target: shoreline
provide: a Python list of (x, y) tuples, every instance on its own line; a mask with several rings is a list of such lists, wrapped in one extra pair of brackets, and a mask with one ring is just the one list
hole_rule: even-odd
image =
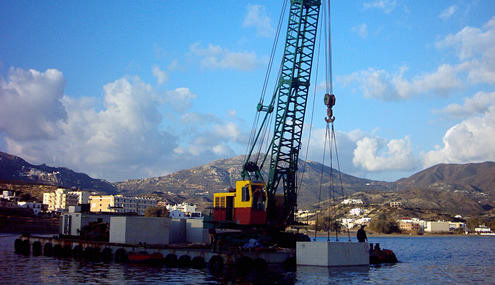
[[(482, 236), (477, 234), (470, 234), (450, 233), (425, 233), (421, 235), (415, 234), (403, 233), (383, 234), (379, 234), (371, 233), (367, 232), (367, 238), (386, 237), (454, 237), (477, 236)], [(320, 232), (316, 234), (316, 238), (317, 237), (327, 237), (329, 234)], [(350, 231), (350, 238), (356, 238), (356, 231)], [(341, 233), (338, 238), (344, 237), (348, 237), (348, 233)], [(310, 237), (314, 237), (315, 235), (314, 233), (305, 233)], [(335, 238), (335, 232), (330, 233), (330, 238)]]

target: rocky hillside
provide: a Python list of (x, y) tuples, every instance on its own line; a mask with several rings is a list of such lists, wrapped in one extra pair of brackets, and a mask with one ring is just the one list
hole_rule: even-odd
[[(176, 193), (192, 198), (199, 195), (207, 197), (210, 202), (214, 192), (228, 191), (230, 187), (235, 187), (235, 181), (240, 180), (241, 166), (244, 164), (245, 156), (238, 156), (230, 159), (218, 160), (202, 166), (176, 172), (167, 176), (137, 180), (127, 180), (116, 184), (120, 192), (130, 195), (140, 195), (152, 192), (156, 194), (167, 193)], [(329, 167), (323, 167), (320, 163), (312, 162), (305, 163), (300, 161), (299, 169), (300, 179), (302, 178), (302, 182), (299, 190), (298, 201), (300, 207), (307, 208), (319, 201), (320, 193), (320, 181), (323, 182), (321, 189), (321, 199), (327, 199), (330, 191), (331, 176), (334, 182), (338, 182), (342, 181), (342, 187), (338, 186), (335, 190), (339, 196), (352, 194), (352, 193), (365, 190), (378, 191), (387, 191), (392, 189), (392, 184), (384, 182), (379, 182), (355, 177), (336, 171), (331, 172)]]
[[(457, 164), (445, 164), (437, 165), (395, 182), (386, 182), (363, 179), (335, 171), (316, 162), (299, 163), (299, 185), (298, 201), (300, 210), (314, 208), (318, 202), (327, 200), (331, 191), (338, 197), (343, 196), (360, 198), (367, 204), (387, 205), (390, 201), (401, 201), (406, 208), (418, 211), (423, 210), (443, 212), (451, 214), (486, 215), (495, 215), (495, 162), (475, 163), (461, 165)], [(19, 190), (33, 188), (35, 198), (50, 185), (94, 191), (111, 194), (118, 193), (126, 195), (143, 195), (152, 196), (160, 200), (175, 203), (198, 203), (202, 209), (211, 206), (213, 193), (225, 191), (234, 186), (236, 180), (240, 179), (241, 168), (246, 157), (240, 156), (216, 161), (194, 168), (178, 171), (166, 176), (142, 179), (127, 180), (113, 184), (103, 180), (93, 179), (87, 175), (64, 168), (49, 167), (45, 165), (35, 166), (28, 163), (21, 158), (0, 152), (0, 183), (2, 188)]]
[(495, 162), (485, 162), (483, 163), (457, 164), (440, 164), (421, 171), (407, 178), (401, 179), (396, 182), (398, 189), (409, 189), (412, 187), (439, 188), (447, 188), (462, 191), (474, 191), (491, 195), (495, 195)]
[(51, 167), (44, 164), (40, 165), (34, 165), (30, 164), (21, 158), (0, 151), (0, 181), (4, 181), (20, 182), (34, 184), (41, 184), (52, 185), (67, 188), (71, 188), (90, 191), (96, 191), (111, 194), (116, 194), (116, 186), (106, 180), (94, 179), (83, 173), (78, 173), (63, 167)]

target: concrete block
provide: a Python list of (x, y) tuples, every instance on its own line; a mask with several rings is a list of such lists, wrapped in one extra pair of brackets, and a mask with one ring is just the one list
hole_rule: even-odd
[(335, 266), (356, 266), (369, 265), (369, 247), (368, 243), (344, 242), (296, 242), (296, 264), (301, 265), (324, 266), (328, 267)]

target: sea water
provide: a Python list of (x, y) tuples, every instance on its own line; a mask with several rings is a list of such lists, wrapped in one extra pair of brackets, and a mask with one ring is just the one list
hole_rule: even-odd
[[(240, 273), (229, 269), (219, 273), (212, 272), (208, 270), (169, 268), (162, 266), (149, 266), (129, 264), (78, 261), (70, 258), (60, 258), (40, 256), (25, 256), (14, 253), (14, 242), (18, 235), (6, 235), (0, 235), (0, 284), (34, 284), (38, 283), (57, 284), (220, 284), (353, 284), (495, 284), (495, 236), (445, 236), (423, 237), (409, 236), (391, 237), (369, 237), (370, 243), (380, 243), (381, 248), (392, 249), (400, 260), (398, 264), (344, 268), (333, 268), (306, 266), (300, 266), (291, 272), (280, 266), (271, 266), (265, 270)], [(348, 242), (348, 237), (339, 237), (339, 242)], [(318, 237), (318, 241), (326, 241), (328, 237)], [(330, 242), (336, 242), (336, 237), (331, 237)]]

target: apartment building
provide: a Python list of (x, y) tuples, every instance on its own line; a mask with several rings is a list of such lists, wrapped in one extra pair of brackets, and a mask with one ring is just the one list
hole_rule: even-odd
[(83, 204), (88, 204), (89, 202), (90, 193), (86, 191), (76, 191), (60, 188), (58, 188), (55, 192), (43, 193), (43, 204), (47, 205), (47, 210), (54, 212), (66, 212), (69, 206), (75, 206)]
[(89, 197), (90, 201), (90, 212), (104, 212), (127, 213), (136, 213), (139, 215), (144, 215), (146, 209), (150, 207), (157, 207), (157, 200), (150, 198), (138, 197), (134, 197), (119, 195), (93, 195)]

